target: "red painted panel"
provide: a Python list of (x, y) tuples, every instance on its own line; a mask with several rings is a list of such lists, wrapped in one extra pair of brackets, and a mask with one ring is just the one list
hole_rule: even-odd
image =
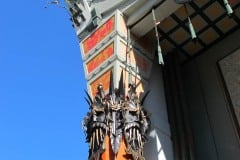
[(101, 41), (114, 30), (114, 24), (115, 18), (114, 16), (112, 17), (108, 20), (100, 27), (94, 32), (92, 33), (90, 37), (89, 37), (85, 40), (82, 42), (83, 50), (84, 55), (85, 55), (92, 49)]
[(113, 55), (114, 51), (114, 43), (112, 43), (106, 47), (96, 56), (89, 62), (86, 64), (88, 73), (90, 73), (95, 69), (101, 64), (107, 60), (107, 59)]
[(109, 89), (110, 79), (110, 77), (111, 69), (107, 71), (103, 74), (97, 79), (93, 82), (90, 84), (91, 92), (92, 92), (92, 96), (96, 96), (97, 90), (97, 86), (98, 88), (99, 83), (102, 83), (103, 87), (103, 90), (105, 90)]

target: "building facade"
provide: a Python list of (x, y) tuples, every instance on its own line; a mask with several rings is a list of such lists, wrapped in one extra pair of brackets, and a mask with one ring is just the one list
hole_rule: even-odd
[[(96, 96), (98, 84), (102, 83), (103, 91), (107, 94), (110, 86), (111, 72), (113, 72), (112, 82), (117, 89), (122, 74), (125, 84), (135, 84), (137, 93), (150, 91), (144, 102), (144, 106), (151, 115), (151, 128), (148, 134), (148, 141), (145, 145), (143, 153), (146, 160), (229, 160), (238, 160), (240, 156), (240, 32), (240, 0), (185, 0), (179, 1), (167, 0), (66, 0), (73, 24), (80, 43), (81, 53), (84, 64), (85, 74), (88, 85), (88, 91), (91, 97)], [(124, 93), (128, 92), (126, 86)]]

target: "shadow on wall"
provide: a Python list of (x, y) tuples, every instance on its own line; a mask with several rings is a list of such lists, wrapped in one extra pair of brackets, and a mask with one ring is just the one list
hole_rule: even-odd
[(149, 134), (148, 141), (145, 146), (144, 151), (144, 155), (146, 159), (147, 160), (173, 160), (172, 146), (170, 138), (166, 135), (160, 132), (155, 129), (153, 130), (151, 130)]
[(161, 145), (161, 143), (159, 139), (158, 135), (157, 135), (155, 130), (152, 130), (150, 133), (149, 139), (147, 140), (149, 140), (145, 147), (145, 151), (144, 149), (145, 154), (145, 158), (151, 160), (157, 159), (160, 160), (166, 160), (166, 156)]
[(162, 71), (160, 65), (155, 62), (154, 61), (152, 68), (152, 70), (148, 85), (150, 92), (148, 96), (145, 101), (144, 106), (151, 115), (150, 120), (151, 118), (151, 129), (148, 136), (148, 141), (145, 145), (144, 150), (144, 155), (146, 160), (173, 160), (173, 150), (171, 138), (170, 128), (168, 120), (166, 104), (164, 90), (162, 75)]

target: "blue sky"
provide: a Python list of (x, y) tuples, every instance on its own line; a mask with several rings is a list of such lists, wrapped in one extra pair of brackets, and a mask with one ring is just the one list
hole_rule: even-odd
[(85, 142), (85, 137), (81, 127), (81, 121), (88, 110), (88, 106), (83, 97), (86, 86), (78, 41), (70, 22), (68, 13), (63, 9), (54, 6), (50, 6), (46, 9), (44, 8), (46, 0), (25, 0), (23, 1), (1, 1), (0, 18), (0, 160), (87, 160), (88, 148)]

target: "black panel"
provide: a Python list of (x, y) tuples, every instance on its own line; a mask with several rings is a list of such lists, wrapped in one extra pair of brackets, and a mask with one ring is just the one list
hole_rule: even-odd
[(231, 43), (234, 42), (239, 42), (240, 38), (239, 39), (240, 32), (238, 31), (226, 38), (225, 40), (213, 46), (190, 62), (183, 65), (182, 70), (182, 76), (184, 80), (184, 92), (187, 98), (188, 106), (188, 111), (190, 114), (190, 121), (194, 139), (194, 143), (196, 148), (196, 160), (239, 160), (240, 154), (240, 141), (238, 133), (230, 111), (229, 104), (225, 95), (225, 94), (217, 65), (218, 60), (234, 51), (235, 49), (240, 47), (238, 43)]
[(192, 1), (193, 0), (175, 0), (176, 3), (181, 4), (188, 3)]

